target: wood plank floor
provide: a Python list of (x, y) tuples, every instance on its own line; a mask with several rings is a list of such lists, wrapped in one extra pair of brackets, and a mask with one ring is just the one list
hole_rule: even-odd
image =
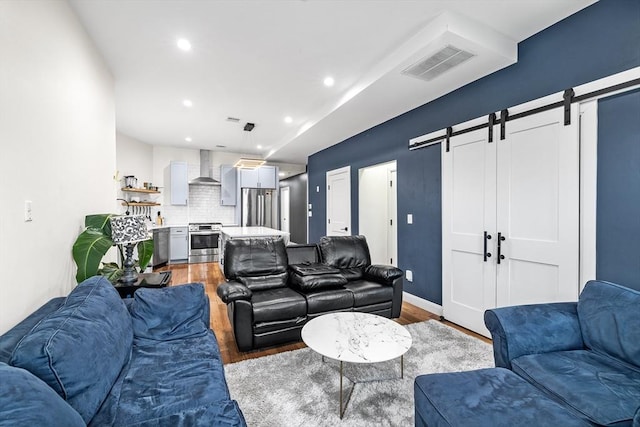
[[(223, 363), (233, 363), (239, 361), (302, 348), (306, 346), (301, 342), (267, 348), (249, 352), (240, 352), (237, 348), (230, 323), (228, 319), (226, 306), (217, 296), (216, 289), (225, 279), (219, 264), (215, 263), (200, 263), (196, 264), (181, 264), (171, 265), (160, 268), (155, 271), (172, 271), (171, 285), (195, 282), (202, 282), (205, 286), (205, 291), (209, 297), (211, 314), (210, 327), (215, 333), (219, 343)], [(429, 320), (441, 321), (438, 316), (408, 303), (404, 302), (402, 306), (401, 315), (397, 322), (404, 325)], [(443, 322), (468, 334), (479, 338), (490, 343), (488, 339), (449, 322)]]

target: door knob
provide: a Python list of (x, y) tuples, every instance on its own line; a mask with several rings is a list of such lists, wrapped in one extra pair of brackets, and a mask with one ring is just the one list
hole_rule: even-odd
[(346, 232), (347, 230), (348, 232), (348, 227), (344, 227), (343, 229), (340, 229)]

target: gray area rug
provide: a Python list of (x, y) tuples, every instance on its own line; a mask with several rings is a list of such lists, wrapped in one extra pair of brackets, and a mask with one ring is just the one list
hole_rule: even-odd
[[(327, 359), (323, 362), (321, 356), (308, 348), (273, 355), (226, 365), (225, 371), (232, 398), (237, 400), (244, 414), (249, 427), (316, 426), (414, 426), (413, 382), (416, 376), (428, 373), (463, 371), (494, 366), (491, 345), (435, 321), (426, 321), (405, 326), (413, 338), (412, 348), (404, 355), (404, 379), (400, 379), (400, 359), (372, 365), (344, 364), (345, 376), (358, 382), (389, 377), (386, 381), (358, 383), (355, 387), (343, 419), (339, 419), (339, 362)], [(345, 395), (350, 385), (349, 381), (345, 380)]]

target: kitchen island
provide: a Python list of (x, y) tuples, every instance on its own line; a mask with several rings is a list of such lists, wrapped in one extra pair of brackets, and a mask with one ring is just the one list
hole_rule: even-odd
[(289, 234), (291, 233), (275, 229), (261, 226), (246, 226), (242, 227), (238, 226), (222, 226), (221, 231), (220, 263), (224, 264), (224, 249), (226, 241), (231, 239), (244, 238), (275, 237), (282, 237), (286, 245), (289, 241)]

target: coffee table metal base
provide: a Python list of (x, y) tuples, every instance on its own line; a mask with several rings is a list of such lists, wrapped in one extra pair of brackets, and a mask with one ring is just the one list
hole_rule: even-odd
[[(390, 380), (395, 378), (386, 378), (369, 380), (357, 382), (352, 380), (348, 378), (347, 379), (352, 383), (347, 395), (346, 398), (344, 397), (343, 384), (343, 378), (345, 378), (343, 371), (344, 369), (344, 362), (340, 361), (340, 400), (339, 415), (342, 420), (347, 407), (356, 384), (360, 384)], [(400, 358), (400, 364), (401, 370), (400, 379), (404, 379), (404, 354)], [(325, 361), (324, 356), (322, 358), (323, 362)]]

